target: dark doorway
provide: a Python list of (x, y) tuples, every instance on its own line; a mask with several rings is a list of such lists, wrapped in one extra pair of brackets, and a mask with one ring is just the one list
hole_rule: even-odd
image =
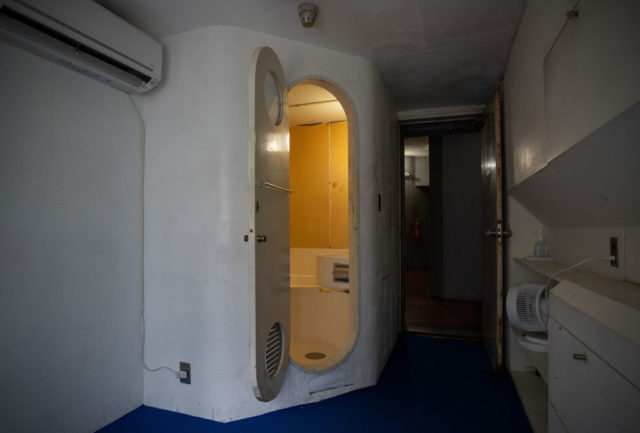
[(447, 122), (401, 125), (404, 159), (402, 252), (403, 272), (403, 330), (410, 332), (474, 339), (482, 338), (482, 248), (482, 181), (480, 169), (481, 116), (465, 119), (451, 119)]

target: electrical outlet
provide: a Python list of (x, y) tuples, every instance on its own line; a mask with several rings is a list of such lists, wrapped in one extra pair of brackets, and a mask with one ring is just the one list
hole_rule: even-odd
[(614, 257), (614, 258), (615, 259), (610, 261), (610, 265), (617, 268), (618, 266), (618, 253), (617, 238), (615, 237), (611, 237), (610, 240), (610, 255)]
[(187, 373), (187, 377), (183, 379), (181, 377), (180, 382), (186, 384), (191, 384), (191, 372), (190, 363), (184, 362), (180, 362), (179, 366), (179, 370), (182, 372), (183, 371)]

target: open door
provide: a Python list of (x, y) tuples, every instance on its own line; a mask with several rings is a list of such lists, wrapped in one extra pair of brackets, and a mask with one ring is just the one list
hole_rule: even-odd
[(289, 246), (289, 130), (287, 90), (283, 71), (277, 56), (269, 47), (257, 49), (253, 58), (249, 89), (250, 104), (249, 195), (249, 233), (246, 239), (250, 245), (250, 276), (250, 366), (253, 388), (256, 398), (262, 401), (270, 401), (278, 395), (287, 369), (289, 357), (290, 315)]
[(504, 240), (511, 235), (503, 219), (503, 193), (501, 107), (500, 89), (497, 85), (487, 106), (485, 124), (482, 130), (481, 151), (481, 164), (483, 184), (482, 200), (483, 206), (483, 227), (485, 228), (483, 246), (483, 327), (482, 331), (484, 343), (493, 367), (498, 372), (502, 369), (503, 347), (503, 250)]

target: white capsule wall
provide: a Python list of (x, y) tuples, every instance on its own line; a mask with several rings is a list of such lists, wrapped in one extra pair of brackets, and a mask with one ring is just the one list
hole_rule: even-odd
[[(395, 110), (375, 65), (365, 59), (233, 27), (213, 26), (164, 38), (163, 43), (167, 54), (166, 81), (143, 100), (147, 137), (145, 160), (145, 272), (147, 336), (145, 354), (149, 366), (165, 364), (177, 367), (180, 361), (191, 363), (192, 384), (182, 384), (169, 372), (144, 373), (144, 404), (220, 421), (229, 421), (329, 397), (375, 383), (394, 344), (397, 332), (398, 260), (390, 251), (398, 251), (397, 193), (398, 165), (395, 129)], [(356, 236), (352, 243), (362, 251), (357, 259), (358, 306), (357, 333), (347, 357), (329, 372), (311, 373), (298, 368), (289, 368), (279, 395), (268, 404), (256, 400), (250, 384), (249, 339), (250, 326), (249, 289), (249, 253), (243, 238), (248, 229), (249, 70), (253, 52), (260, 46), (270, 46), (279, 58), (289, 84), (308, 79), (323, 79), (340, 87), (352, 102), (358, 132), (352, 144), (358, 148), (358, 157), (349, 168), (357, 173), (354, 198), (358, 211), (351, 223)], [(384, 206), (378, 211), (378, 193)]]

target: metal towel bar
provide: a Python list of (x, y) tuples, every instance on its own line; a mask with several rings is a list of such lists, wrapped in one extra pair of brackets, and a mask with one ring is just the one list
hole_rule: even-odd
[(279, 191), (285, 192), (291, 194), (293, 191), (287, 188), (271, 183), (267, 181), (263, 181), (260, 185), (261, 187), (266, 188), (273, 189)]

